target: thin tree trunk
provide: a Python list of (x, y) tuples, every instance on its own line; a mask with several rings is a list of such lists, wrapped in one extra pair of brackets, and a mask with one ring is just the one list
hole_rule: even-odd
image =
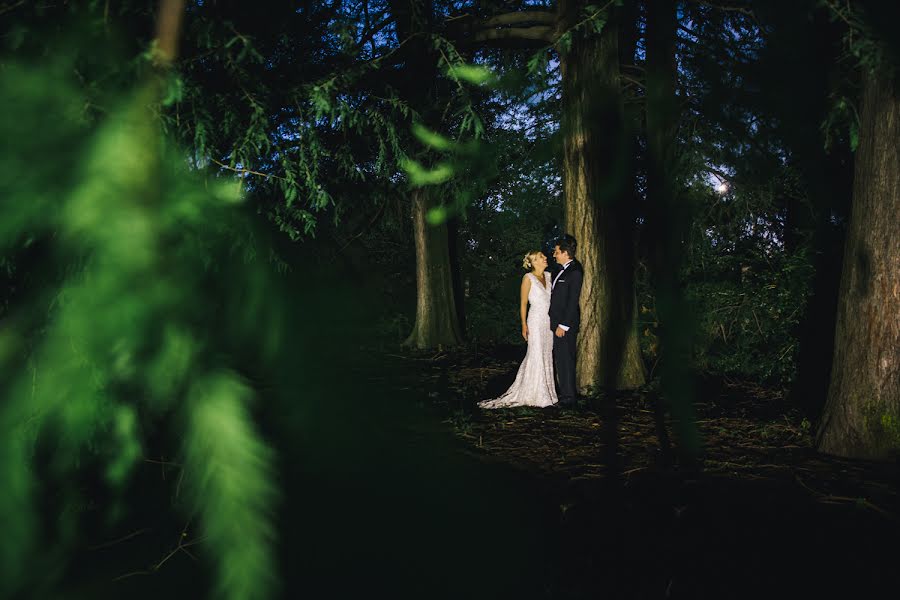
[(427, 188), (418, 188), (411, 191), (413, 228), (416, 253), (416, 277), (417, 291), (416, 318), (413, 331), (403, 344), (419, 349), (458, 345), (463, 340), (456, 309), (451, 273), (447, 224), (431, 225), (426, 218), (428, 211), (433, 205), (432, 195), (434, 191)]
[(446, 220), (448, 239), (448, 248), (449, 266), (451, 277), (455, 307), (459, 329), (462, 334), (462, 338), (466, 338), (466, 323), (465, 296), (461, 262), (460, 257), (460, 217), (451, 217)]
[[(581, 328), (578, 336), (577, 386), (582, 393), (596, 387), (636, 388), (645, 382), (635, 323), (634, 258), (634, 210), (629, 191), (630, 140), (625, 123), (619, 76), (617, 28), (612, 19), (598, 36), (590, 26), (575, 31), (569, 52), (561, 51), (564, 153), (563, 166), (564, 200), (566, 230), (578, 240), (577, 258), (583, 263), (585, 273), (581, 297)], [(560, 12), (564, 25), (570, 27), (584, 18), (584, 1), (560, 1)]]
[(856, 157), (851, 216), (842, 270), (831, 382), (818, 440), (818, 448), (823, 452), (850, 457), (884, 459), (900, 451), (900, 236), (896, 235), (900, 213), (900, 111), (899, 79), (892, 81), (881, 74), (866, 74), (860, 116), (860, 143)]

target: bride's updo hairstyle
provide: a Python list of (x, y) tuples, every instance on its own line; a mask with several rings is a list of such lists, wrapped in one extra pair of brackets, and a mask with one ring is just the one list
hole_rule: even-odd
[(542, 253), (540, 250), (536, 250), (527, 253), (524, 257), (522, 265), (524, 269), (529, 271), (533, 269), (533, 263), (536, 258)]

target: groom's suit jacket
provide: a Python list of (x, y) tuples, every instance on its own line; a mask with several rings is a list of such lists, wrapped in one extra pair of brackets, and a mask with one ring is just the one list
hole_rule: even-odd
[(583, 278), (583, 268), (580, 262), (573, 260), (558, 277), (554, 276), (549, 313), (551, 330), (555, 330), (559, 324), (569, 327), (574, 333), (578, 331), (580, 324), (580, 312), (579, 301)]

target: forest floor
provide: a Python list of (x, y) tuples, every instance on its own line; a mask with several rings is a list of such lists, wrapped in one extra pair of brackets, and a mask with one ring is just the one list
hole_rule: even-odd
[(676, 424), (662, 410), (655, 387), (582, 400), (577, 408), (479, 410), (476, 401), (498, 396), (512, 383), (524, 350), (511, 345), (478, 349), (408, 355), (401, 360), (414, 365), (432, 402), (441, 407), (466, 453), (535, 476), (543, 494), (558, 506), (559, 554), (566, 574), (553, 586), (564, 597), (589, 597), (602, 589), (611, 597), (751, 597), (761, 593), (773, 598), (818, 593), (828, 597), (842, 590), (859, 595), (892, 572), (900, 526), (900, 469), (897, 464), (841, 459), (816, 453), (810, 424), (786, 398), (784, 391), (736, 381), (710, 379), (699, 386), (693, 409), (700, 448), (698, 461), (688, 466), (678, 459)]
[[(257, 415), (262, 431), (277, 452), (280, 499), (275, 519), (281, 598), (389, 598), (642, 599), (676, 599), (881, 597), (883, 585), (896, 586), (897, 541), (900, 537), (900, 470), (896, 464), (845, 460), (820, 455), (813, 449), (810, 428), (781, 391), (730, 381), (705, 381), (698, 388), (694, 407), (701, 452), (695, 465), (679, 461), (673, 420), (659, 412), (655, 388), (593, 398), (577, 408), (479, 410), (475, 402), (501, 394), (512, 383), (525, 347), (498, 346), (449, 352), (403, 353), (388, 347), (349, 347), (336, 335), (334, 348), (324, 350), (318, 342), (284, 355), (284, 364), (273, 370), (284, 379), (260, 380)], [(175, 505), (181, 478), (168, 456), (149, 455), (118, 502), (129, 509), (110, 526), (103, 495), (92, 498), (76, 551), (58, 587), (50, 576), (47, 590), (68, 589), (66, 594), (35, 592), (25, 598), (81, 598), (93, 600), (208, 597), (212, 572), (198, 527)], [(59, 511), (51, 501), (46, 508), (48, 523)], [(160, 433), (179, 430), (162, 423)]]

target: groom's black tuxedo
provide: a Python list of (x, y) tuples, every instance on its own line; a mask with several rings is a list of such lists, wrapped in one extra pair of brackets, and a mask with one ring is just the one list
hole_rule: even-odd
[[(559, 402), (563, 405), (571, 405), (575, 403), (576, 385), (575, 375), (577, 334), (580, 324), (580, 309), (579, 302), (584, 273), (582, 266), (577, 260), (573, 261), (554, 277), (549, 312), (551, 328), (554, 333), (553, 354), (559, 393)], [(569, 328), (562, 338), (556, 336), (555, 331), (560, 324)]]
[(579, 301), (583, 278), (583, 268), (580, 262), (573, 260), (558, 276), (554, 275), (552, 292), (549, 313), (551, 329), (555, 331), (558, 325), (562, 324), (577, 332), (580, 325), (580, 312)]

